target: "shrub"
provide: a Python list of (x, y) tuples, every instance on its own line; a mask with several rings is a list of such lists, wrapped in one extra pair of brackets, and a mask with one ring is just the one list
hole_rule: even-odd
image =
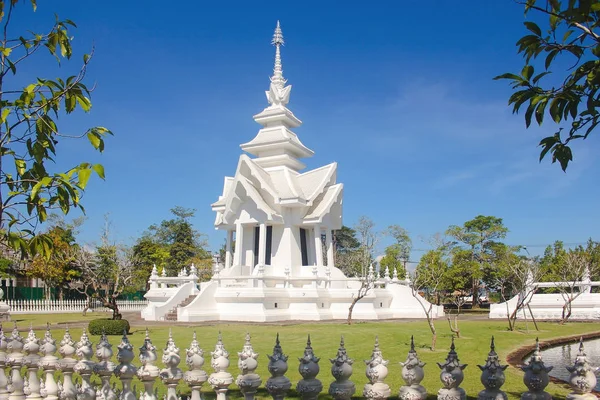
[(128, 321), (123, 319), (119, 320), (105, 319), (96, 319), (90, 321), (88, 326), (88, 330), (90, 334), (97, 335), (101, 335), (103, 332), (107, 335), (122, 335), (125, 330), (128, 334), (130, 329), (130, 325)]

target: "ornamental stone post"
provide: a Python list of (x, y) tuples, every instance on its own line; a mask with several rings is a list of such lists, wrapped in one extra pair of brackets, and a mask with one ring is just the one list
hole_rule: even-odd
[(538, 337), (536, 340), (536, 344), (535, 349), (528, 363), (520, 368), (525, 372), (523, 380), (529, 390), (521, 395), (521, 400), (551, 400), (552, 398), (550, 394), (544, 391), (549, 382), (548, 372), (552, 370), (552, 366), (547, 367), (545, 366), (540, 353)]
[[(366, 375), (369, 381), (369, 383), (364, 386), (363, 396), (370, 400), (385, 400), (391, 395), (391, 391), (388, 385), (384, 381), (388, 374), (388, 370), (387, 365), (389, 361), (383, 359), (382, 353), (379, 347), (378, 338), (376, 335), (374, 348), (372, 352), (371, 359), (364, 361), (367, 366), (366, 371)], [(389, 272), (386, 266), (387, 275), (389, 280)]]
[(355, 384), (351, 381), (349, 379), (353, 372), (352, 365), (354, 361), (348, 357), (344, 344), (344, 339), (342, 335), (336, 358), (329, 360), (332, 364), (331, 370), (332, 376), (336, 379), (330, 386), (328, 392), (335, 400), (349, 400), (356, 391)]
[(180, 351), (173, 339), (171, 330), (169, 330), (169, 335), (166, 346), (163, 352), (162, 361), (165, 367), (160, 373), (160, 377), (161, 379), (167, 387), (167, 400), (178, 400), (176, 389), (178, 383), (183, 377), (183, 372), (178, 366), (181, 360), (180, 355)]
[(238, 365), (240, 372), (236, 380), (236, 384), (240, 389), (246, 400), (253, 400), (256, 392), (262, 381), (259, 375), (255, 373), (255, 371), (258, 365), (258, 361), (257, 361), (259, 354), (255, 352), (252, 346), (250, 334), (246, 332), (245, 343), (241, 352), (238, 352)]
[(63, 380), (62, 389), (59, 393), (60, 400), (77, 400), (77, 390), (72, 379), (74, 370), (77, 360), (73, 358), (76, 352), (75, 343), (70, 334), (68, 327), (66, 329), (58, 350), (62, 357), (58, 366), (63, 373)]
[(131, 386), (132, 378), (136, 375), (137, 369), (131, 362), (134, 360), (135, 356), (132, 345), (128, 339), (126, 330), (124, 330), (121, 342), (117, 347), (118, 349), (117, 356), (117, 360), (120, 364), (114, 369), (114, 374), (122, 381), (122, 390), (118, 400), (136, 400), (136, 397), (132, 390)]
[(311, 344), (310, 335), (308, 335), (307, 343), (305, 348), (303, 357), (299, 358), (299, 372), (303, 378), (303, 379), (298, 382), (297, 387), (297, 391), (302, 399), (303, 400), (316, 400), (323, 387), (322, 383), (316, 377), (320, 371), (319, 362), (320, 358), (315, 356)]
[(505, 381), (504, 369), (508, 368), (508, 365), (500, 365), (499, 357), (495, 350), (494, 338), (493, 335), (491, 339), (490, 350), (484, 366), (478, 365), (478, 366), (482, 372), (481, 377), (481, 383), (484, 385), (485, 389), (478, 394), (478, 400), (507, 400), (507, 394), (500, 389)]
[(191, 387), (191, 400), (201, 400), (201, 387), (208, 379), (207, 373), (201, 369), (205, 361), (203, 357), (204, 352), (200, 347), (197, 339), (196, 332), (194, 332), (192, 341), (189, 349), (186, 349), (186, 363), (190, 369), (184, 374), (184, 381)]
[(103, 331), (100, 340), (96, 346), (96, 356), (99, 361), (94, 366), (94, 372), (101, 378), (101, 387), (97, 390), (96, 397), (97, 400), (117, 400), (117, 396), (110, 384), (110, 380), (115, 368), (115, 364), (110, 360), (113, 355), (112, 345), (109, 342), (105, 333)]
[(54, 376), (55, 372), (58, 370), (59, 360), (55, 354), (57, 350), (56, 341), (52, 337), (49, 326), (48, 327), (43, 338), (41, 349), (40, 349), (43, 356), (39, 361), (39, 365), (43, 370), (45, 378), (41, 385), (40, 392), (42, 397), (46, 400), (58, 400), (59, 388)]
[(452, 338), (451, 346), (445, 362), (441, 364), (437, 363), (441, 370), (440, 379), (444, 387), (439, 390), (437, 396), (438, 400), (466, 400), (466, 395), (464, 389), (460, 388), (460, 385), (464, 379), (464, 374), (463, 370), (468, 366), (465, 364), (460, 364), (456, 351), (455, 352), (454, 338)]
[(596, 369), (589, 365), (584, 349), (583, 340), (580, 338), (579, 349), (573, 365), (566, 367), (570, 373), (569, 383), (573, 391), (565, 397), (568, 400), (595, 400), (596, 396), (590, 392), (596, 387), (597, 380), (594, 370)]
[(27, 368), (27, 378), (24, 390), (27, 400), (34, 400), (41, 399), (40, 388), (40, 381), (37, 374), (39, 367), (40, 356), (38, 353), (40, 349), (40, 342), (31, 326), (28, 335), (24, 342), (23, 351), (25, 354), (23, 363)]
[(400, 362), (402, 369), (401, 375), (406, 384), (399, 389), (399, 398), (402, 400), (425, 400), (427, 397), (426, 389), (420, 384), (424, 377), (424, 369), (425, 363), (420, 360), (415, 350), (414, 337), (411, 335), (411, 346), (407, 358), (405, 362)]
[(15, 323), (11, 336), (8, 340), (7, 349), (9, 353), (6, 359), (6, 366), (10, 367), (11, 369), (9, 381), (10, 382), (8, 390), (10, 392), (9, 396), (9, 400), (25, 400), (25, 395), (23, 391), (24, 387), (24, 381), (20, 372), (21, 368), (24, 364), (24, 357), (21, 351), (22, 351), (24, 344), (23, 339), (19, 334), (17, 327)]
[(5, 373), (6, 362), (7, 352), (6, 354), (8, 342), (3, 330), (2, 326), (0, 324), (0, 400), (8, 400), (9, 395), (8, 386), (8, 379)]
[(158, 367), (154, 365), (157, 359), (156, 348), (152, 343), (150, 338), (148, 329), (146, 329), (146, 334), (143, 345), (139, 348), (139, 358), (142, 365), (137, 371), (137, 375), (144, 386), (143, 400), (158, 400), (153, 388), (154, 382), (158, 378), (160, 371)]
[(94, 352), (90, 341), (84, 328), (80, 340), (76, 345), (76, 354), (79, 360), (74, 367), (74, 372), (78, 373), (81, 376), (82, 380), (81, 386), (77, 389), (77, 400), (95, 400), (96, 392), (90, 381), (94, 368), (95, 363), (92, 360)]
[(265, 386), (266, 390), (270, 393), (274, 400), (283, 400), (291, 387), (291, 382), (285, 375), (288, 369), (287, 361), (288, 357), (287, 355), (283, 354), (279, 339), (279, 335), (277, 332), (276, 340), (272, 355), (266, 355), (269, 359), (268, 369), (272, 376), (267, 381)]
[(233, 383), (233, 377), (230, 373), (226, 371), (230, 364), (229, 358), (229, 354), (223, 345), (221, 333), (219, 331), (218, 339), (213, 352), (211, 352), (211, 365), (214, 371), (209, 377), (208, 381), (215, 392), (217, 396), (217, 400), (226, 400), (227, 387)]

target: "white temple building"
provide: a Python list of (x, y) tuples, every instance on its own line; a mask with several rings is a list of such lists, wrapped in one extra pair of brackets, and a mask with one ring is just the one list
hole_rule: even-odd
[[(151, 288), (145, 296), (151, 301), (141, 315), (148, 320), (175, 319), (182, 321), (199, 321), (214, 320), (247, 321), (322, 320), (347, 318), (349, 307), (361, 284), (359, 279), (346, 277), (335, 265), (333, 236), (331, 232), (342, 228), (343, 184), (337, 182), (337, 162), (307, 172), (301, 159), (313, 156), (314, 152), (303, 144), (294, 131), (303, 123), (287, 108), (292, 88), (283, 77), (281, 49), (284, 42), (278, 21), (272, 43), (275, 47), (275, 61), (269, 89), (266, 93), (268, 106), (252, 118), (262, 126), (254, 138), (240, 146), (246, 154), (241, 154), (234, 177), (225, 177), (222, 193), (211, 206), (216, 215), (215, 228), (226, 232), (226, 256), (223, 265), (217, 266), (213, 279), (198, 286), (194, 268), (175, 277), (160, 277), (155, 269), (150, 279)], [(419, 301), (413, 296), (407, 280), (391, 277), (389, 271), (354, 308), (353, 317), (357, 319), (424, 318), (425, 314)], [(443, 316), (443, 307), (434, 307), (434, 317)]]

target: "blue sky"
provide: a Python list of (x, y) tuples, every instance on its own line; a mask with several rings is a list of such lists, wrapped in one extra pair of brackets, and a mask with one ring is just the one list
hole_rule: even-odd
[[(107, 140), (105, 153), (97, 156), (85, 142), (61, 142), (57, 169), (83, 161), (102, 162), (108, 179), (91, 181), (84, 199), (88, 217), (79, 239), (87, 243), (97, 239), (105, 213), (110, 213), (116, 238), (131, 243), (150, 225), (170, 217), (169, 209), (177, 205), (197, 209), (194, 226), (209, 237), (212, 250), (220, 246), (225, 236), (213, 228), (214, 215), (210, 207), (222, 190), (223, 176), (234, 174), (241, 144), (253, 138), (260, 127), (251, 118), (264, 108), (274, 52), (269, 40), (279, 18), (287, 44), (282, 51), (284, 75), (293, 86), (289, 107), (305, 124), (295, 132), (317, 154), (305, 162), (311, 168), (338, 161), (338, 180), (345, 184), (344, 223), (352, 226), (362, 214), (371, 217), (380, 229), (395, 223), (410, 231), (417, 250), (427, 248), (422, 239), (481, 214), (500, 216), (510, 230), (507, 243), (527, 245), (533, 255), (558, 238), (569, 244), (600, 238), (600, 212), (597, 206), (600, 132), (574, 146), (575, 159), (566, 174), (547, 161), (538, 164), (538, 141), (556, 129), (550, 122), (526, 131), (522, 115), (514, 116), (506, 104), (511, 92), (507, 83), (491, 80), (503, 72), (519, 72), (523, 62), (514, 44), (525, 33), (523, 8), (512, 1), (436, 1), (344, 2), (344, 7), (335, 2), (176, 2), (140, 1), (100, 2), (63, 0), (59, 2), (40, 2), (35, 14), (23, 0), (14, 16), (13, 31), (49, 27), (55, 13), (79, 24), (74, 34), (75, 60), (55, 69), (52, 58), (44, 56), (21, 70), (22, 76), (56, 77), (74, 72), (83, 53), (96, 46), (87, 82), (96, 84), (91, 114), (78, 114), (62, 120), (61, 126), (74, 134), (94, 125), (105, 125), (116, 134)], [(412, 259), (418, 259), (423, 252), (415, 251)]]

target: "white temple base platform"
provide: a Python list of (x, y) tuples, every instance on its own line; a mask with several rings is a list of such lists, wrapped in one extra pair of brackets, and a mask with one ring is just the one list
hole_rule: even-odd
[[(562, 317), (562, 308), (564, 304), (564, 300), (560, 294), (534, 294), (529, 305), (533, 314), (536, 319), (545, 320), (560, 320)], [(583, 293), (572, 302), (572, 313), (569, 320), (600, 320), (600, 293)], [(508, 306), (508, 313), (512, 313), (516, 306), (518, 298), (516, 296), (505, 303), (491, 304), (490, 309), (489, 318), (507, 318), (507, 304)], [(528, 310), (518, 312), (518, 319), (531, 318)]]
[[(226, 280), (214, 279), (201, 285), (201, 290), (189, 304), (176, 307), (177, 321), (189, 322), (210, 321), (264, 322), (285, 321), (309, 321), (342, 320), (348, 317), (349, 308), (360, 286), (358, 281), (346, 278), (328, 282), (322, 278), (312, 279), (307, 277), (292, 284), (274, 283), (282, 278), (248, 278), (236, 280), (229, 276)], [(358, 320), (374, 320), (404, 318), (427, 318), (420, 303), (412, 294), (411, 288), (402, 283), (385, 282), (381, 279), (376, 288), (372, 290), (354, 306), (352, 318)], [(189, 283), (171, 294), (171, 298), (162, 300), (158, 306), (150, 302), (147, 310), (142, 311), (142, 317), (146, 320), (164, 320), (169, 309), (191, 294)], [(444, 317), (443, 306), (433, 306), (433, 318)], [(422, 299), (427, 307), (429, 303)], [(266, 287), (267, 281), (271, 287)]]

